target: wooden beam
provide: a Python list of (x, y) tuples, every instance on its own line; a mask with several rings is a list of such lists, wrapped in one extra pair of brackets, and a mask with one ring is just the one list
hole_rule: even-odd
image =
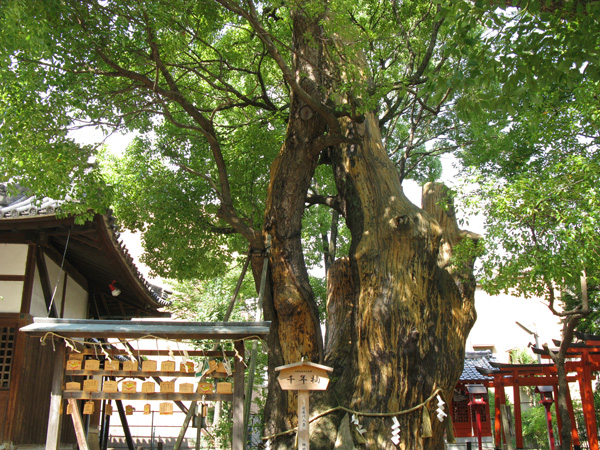
[(175, 444), (173, 450), (180, 450), (180, 448), (193, 415), (195, 415), (197, 406), (197, 402), (195, 401), (191, 403), (181, 428)]
[(25, 281), (25, 276), (23, 275), (4, 275), (0, 274), (0, 281), (19, 281), (21, 282)]
[[(122, 315), (123, 316), (127, 316), (126, 312), (124, 308), (123, 302), (119, 301), (117, 303), (120, 311)], [(108, 307), (107, 309), (107, 314), (108, 312)]]
[[(12, 229), (10, 234), (6, 234), (0, 233), (0, 243), (5, 244), (10, 244), (17, 243), (15, 244), (31, 243), (27, 241), (33, 240), (29, 233), (25, 232), (18, 232)], [(3, 231), (1, 225), (0, 227), (0, 231)]]
[[(53, 215), (39, 215), (34, 217), (28, 216), (22, 216), (18, 218), (14, 218), (9, 220), (4, 220), (0, 221), (0, 230), (13, 232), (15, 230), (23, 231), (24, 232), (28, 231), (32, 232), (38, 230), (44, 231), (48, 229), (56, 229), (73, 224), (74, 220), (73, 216), (60, 219)], [(61, 234), (59, 233), (53, 232), (52, 234)]]
[[(174, 403), (179, 407), (181, 411), (187, 414), (188, 409), (185, 406), (180, 400), (175, 400)], [(159, 386), (162, 382), (162, 380), (158, 374), (153, 374), (152, 378)], [(130, 352), (134, 352), (135, 351), (133, 347), (129, 342), (125, 342), (121, 341), (121, 344), (126, 346), (129, 350)], [(138, 357), (136, 358), (139, 366), (142, 366), (142, 359), (138, 351)], [(171, 374), (167, 375), (168, 376)]]
[[(137, 378), (162, 377), (168, 377), (172, 378), (177, 377), (195, 377), (195, 372), (178, 371), (180, 370), (172, 371), (151, 371), (135, 370), (131, 371), (117, 370), (113, 371), (109, 370), (98, 370), (69, 370), (67, 374), (74, 376), (91, 376), (98, 375), (118, 377)], [(209, 378), (228, 378), (227, 372), (212, 372), (206, 376)], [(159, 384), (163, 380), (156, 380)]]
[(66, 258), (63, 262), (63, 255), (59, 252), (53, 247), (48, 246), (42, 248), (42, 252), (46, 255), (59, 267), (63, 266), (63, 270), (81, 286), (85, 291), (89, 290), (88, 285), (88, 281)]
[(36, 262), (35, 253), (36, 255), (36, 244), (29, 244), (26, 263), (25, 278), (22, 295), (21, 308), (20, 313), (28, 315), (30, 312), (32, 295), (35, 278)]
[[(174, 400), (175, 405), (184, 413), (187, 414), (188, 409), (183, 403), (181, 400)], [(158, 376), (152, 376), (152, 378), (160, 387), (160, 384), (164, 381)]]
[(256, 369), (257, 361), (258, 345), (258, 341), (253, 341), (248, 370), (248, 378), (246, 382), (245, 391), (244, 406), (244, 410), (243, 431), (244, 429), (243, 441), (247, 443), (248, 437), (248, 429), (252, 400), (254, 377), (254, 373)]
[[(232, 357), (236, 356), (236, 352), (231, 350), (221, 351), (223, 350), (192, 350), (186, 349), (187, 356), (216, 357)], [(138, 354), (144, 356), (169, 356), (173, 353), (179, 353), (179, 357), (184, 354), (178, 350), (154, 349), (135, 349), (131, 346), (131, 353)], [(130, 353), (129, 353), (124, 350), (113, 348), (105, 348), (103, 354), (107, 353), (112, 356), (125, 356), (129, 358)], [(98, 354), (96, 350), (89, 348), (80, 349), (82, 355), (92, 355), (96, 356)]]
[[(106, 299), (106, 295), (102, 294), (99, 294), (94, 296), (94, 300), (95, 302), (98, 297), (102, 302), (102, 304), (104, 308), (105, 314), (105, 316), (110, 316), (111, 312), (108, 303)], [(120, 308), (121, 313), (124, 314), (124, 309), (120, 301), (118, 304)], [(101, 317), (99, 313), (98, 314), (98, 320)]]
[(80, 411), (76, 400), (72, 399), (69, 399), (68, 402), (71, 409), (71, 416), (73, 423), (74, 427), (79, 448), (79, 450), (89, 450), (89, 448), (83, 427), (83, 423)]
[(64, 312), (66, 300), (67, 286), (68, 278), (70, 277), (66, 276), (65, 275), (64, 279), (62, 291), (62, 295), (60, 311), (60, 318), (64, 318)]
[(196, 418), (197, 422), (196, 423), (197, 427), (196, 431), (196, 435), (195, 450), (200, 450), (201, 441), (202, 421), (201, 411), (202, 405), (200, 407), (200, 414), (198, 414)]
[(87, 400), (123, 400), (132, 401), (136, 400), (159, 401), (200, 401), (204, 399), (208, 401), (232, 401), (235, 394), (211, 394), (189, 393), (181, 393), (177, 392), (171, 393), (162, 393), (158, 392), (152, 393), (144, 393), (138, 392), (134, 393), (116, 392), (118, 393), (96, 392), (74, 391), (63, 391), (64, 398), (70, 399)]
[(106, 413), (106, 405), (110, 405), (110, 400), (104, 403), (103, 408), (104, 419), (102, 427), (102, 431), (101, 446), (100, 445), (101, 450), (107, 450), (109, 437), (110, 427), (110, 422), (111, 416)]
[(61, 427), (62, 415), (62, 390), (64, 378), (65, 351), (65, 344), (61, 339), (54, 343), (56, 350), (53, 373), (51, 395), (46, 444), (46, 450), (58, 450), (60, 446)]
[(121, 400), (117, 400), (116, 403), (121, 422), (125, 436), (128, 448), (128, 450), (135, 450), (131, 433), (129, 428), (127, 419), (123, 405)]
[[(521, 386), (552, 386), (557, 384), (558, 380), (557, 376), (526, 376), (520, 375), (516, 377), (507, 377), (503, 378), (503, 384), (506, 386), (512, 386), (516, 381)], [(568, 382), (576, 382), (579, 378), (576, 376), (568, 376), (567, 379)]]
[(238, 354), (235, 358), (234, 363), (233, 401), (232, 409), (233, 417), (233, 425), (232, 450), (242, 450), (245, 448), (244, 437), (244, 340), (239, 340), (235, 342), (235, 349)]
[(228, 339), (232, 340), (265, 338), (269, 333), (270, 322), (218, 322), (214, 323), (198, 322), (169, 322), (135, 321), (99, 320), (35, 318), (34, 323), (26, 327), (22, 331), (32, 335), (43, 336), (49, 332), (65, 337), (114, 338), (120, 339), (152, 337), (162, 339)]

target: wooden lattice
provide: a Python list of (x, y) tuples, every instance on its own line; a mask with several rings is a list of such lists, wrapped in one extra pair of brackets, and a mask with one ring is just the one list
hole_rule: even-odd
[(15, 327), (5, 326), (0, 326), (0, 389), (10, 389), (10, 376), (14, 353), (14, 348), (16, 332)]
[(469, 414), (469, 410), (468, 401), (456, 401), (452, 403), (452, 418), (454, 423), (470, 423)]

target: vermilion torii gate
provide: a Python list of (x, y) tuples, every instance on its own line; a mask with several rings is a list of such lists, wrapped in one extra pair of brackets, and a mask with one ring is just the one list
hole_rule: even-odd
[[(567, 377), (567, 382), (578, 382), (580, 387), (581, 399), (590, 450), (599, 450), (597, 426), (593, 396), (592, 382), (594, 378), (591, 372), (600, 371), (600, 337), (583, 334), (577, 334), (581, 342), (574, 343), (569, 347), (566, 365)], [(497, 450), (501, 448), (502, 438), (502, 428), (501, 407), (506, 404), (505, 387), (513, 387), (514, 399), (519, 399), (519, 387), (524, 386), (552, 386), (556, 399), (558, 380), (556, 366), (552, 364), (506, 364), (490, 362), (494, 369), (478, 369), (483, 374), (494, 377), (492, 385), (495, 391), (495, 442)], [(515, 400), (514, 411), (516, 442), (517, 449), (523, 449), (523, 442), (520, 401)], [(580, 450), (580, 444), (574, 416), (570, 392), (567, 392), (568, 407), (572, 425), (573, 450)], [(546, 359), (550, 359), (549, 353), (545, 350), (540, 348), (534, 348), (534, 352), (539, 354)], [(557, 413), (558, 426), (561, 427), (560, 418)]]
[[(505, 389), (512, 386), (514, 402), (514, 423), (516, 438), (516, 449), (523, 449), (523, 440), (520, 395), (520, 386), (552, 386), (556, 397), (558, 380), (555, 366), (551, 364), (505, 364), (492, 362), (493, 370), (487, 369), (479, 369), (482, 373), (493, 377), (492, 385), (495, 392), (495, 426), (494, 433), (496, 450), (502, 448), (502, 424), (501, 409), (507, 404)], [(575, 450), (579, 449), (579, 439), (575, 426), (572, 433)], [(574, 423), (574, 417), (572, 405), (569, 395), (569, 411), (572, 423)], [(575, 377), (569, 375), (568, 382), (577, 381)], [(508, 430), (504, 430), (506, 436)]]

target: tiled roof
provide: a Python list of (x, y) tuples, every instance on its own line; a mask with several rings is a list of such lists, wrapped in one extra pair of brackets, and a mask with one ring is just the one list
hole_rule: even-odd
[(35, 216), (39, 214), (54, 214), (62, 202), (46, 197), (38, 199), (34, 196), (29, 196), (23, 188), (19, 189), (18, 192), (9, 194), (5, 185), (0, 184), (0, 219), (5, 218), (13, 218), (21, 216)]
[(493, 379), (491, 377), (481, 374), (477, 369), (477, 367), (489, 369), (493, 370), (493, 368), (489, 362), (494, 360), (491, 350), (467, 352), (466, 351), (463, 371), (460, 378), (460, 381), (465, 382), (480, 382)]

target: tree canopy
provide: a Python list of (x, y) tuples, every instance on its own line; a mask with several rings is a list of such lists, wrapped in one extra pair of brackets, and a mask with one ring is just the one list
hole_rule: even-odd
[[(291, 51), (289, 41), (292, 30), (290, 6), (260, 2), (245, 12), (235, 2), (155, 2), (151, 5), (123, 2), (52, 2), (7, 2), (2, 9), (5, 33), (2, 57), (2, 121), (3, 177), (19, 177), (48, 195), (63, 196), (69, 190), (90, 207), (113, 204), (126, 226), (146, 231), (147, 262), (159, 272), (179, 277), (196, 276), (199, 260), (208, 274), (216, 273), (226, 247), (239, 251), (243, 246), (231, 227), (215, 217), (237, 217), (240, 225), (235, 233), (248, 236), (261, 225), (269, 168), (283, 138), (289, 105)], [(440, 176), (440, 163), (435, 157), (445, 150), (425, 145), (444, 134), (448, 123), (440, 113), (453, 86), (434, 82), (451, 76), (442, 44), (449, 39), (438, 5), (427, 2), (406, 2), (400, 7), (395, 2), (329, 2), (327, 31), (352, 44), (345, 47), (332, 45), (328, 54), (337, 95), (354, 99), (337, 106), (339, 115), (361, 115), (361, 111), (377, 107), (386, 145), (402, 177), (426, 181)], [(135, 132), (140, 134), (122, 161), (109, 161), (113, 175), (103, 184), (98, 171), (87, 162), (96, 149), (76, 144), (67, 131), (91, 125), (109, 132)], [(332, 172), (322, 171), (313, 188), (315, 203), (334, 195)], [(368, 77), (347, 61), (357, 50), (366, 54)], [(327, 229), (326, 217), (322, 214), (319, 228)], [(88, 189), (95, 173), (99, 184)], [(314, 15), (322, 7), (313, 1)], [(265, 33), (270, 37), (265, 43), (258, 33)]]
[[(203, 2), (153, 2), (152, 6), (128, 2), (6, 2), (2, 9), (3, 30), (2, 71), (2, 157), (4, 178), (31, 175), (28, 183), (57, 196), (75, 188), (82, 199), (84, 186), (94, 186), (84, 193), (90, 207), (121, 201), (123, 190), (114, 198), (88, 162), (95, 149), (74, 143), (67, 130), (92, 125), (110, 132), (133, 131), (141, 135), (129, 152), (130, 168), (118, 167), (128, 175), (118, 182), (132, 191), (126, 194), (133, 199), (136, 186), (131, 171), (161, 179), (173, 175), (179, 178), (172, 188), (194, 178), (193, 184), (171, 201), (196, 207), (193, 230), (226, 231), (213, 220), (219, 207), (225, 206), (242, 221), (260, 226), (269, 166), (284, 135), (289, 105), (292, 24), (291, 5), (266, 2), (244, 5), (227, 1)], [(326, 31), (348, 46), (330, 45), (327, 56), (337, 95), (354, 99), (338, 106), (338, 114), (358, 114), (373, 107), (377, 109), (386, 147), (402, 177), (428, 182), (440, 176), (439, 153), (464, 147), (474, 150), (467, 164), (499, 163), (500, 147), (454, 136), (477, 123), (486, 128), (491, 121), (500, 129), (531, 104), (542, 105), (549, 86), (559, 86), (566, 102), (575, 102), (584, 126), (597, 129), (599, 117), (597, 95), (600, 79), (597, 18), (600, 2), (590, 1), (512, 3), (419, 1), (398, 3), (372, 1), (350, 2), (340, 0), (327, 3)], [(347, 63), (358, 50), (366, 57), (366, 69)], [(140, 227), (144, 212), (130, 202), (138, 219), (126, 220), (129, 226)], [(317, 15), (326, 3), (301, 3)], [(513, 152), (510, 139), (505, 139), (509, 158), (519, 157), (520, 148)], [(138, 205), (170, 202), (137, 197)], [(319, 182), (322, 193), (333, 183)], [(495, 110), (495, 118), (481, 113)], [(153, 168), (134, 166), (154, 164)]]
[(471, 198), (477, 210), (486, 217), (487, 255), (483, 260), (482, 271), (487, 288), (492, 292), (515, 288), (520, 295), (544, 296), (551, 292), (579, 285), (579, 277), (583, 271), (588, 272), (590, 283), (597, 284), (598, 244), (596, 240), (600, 207), (597, 189), (599, 175), (598, 131), (587, 124), (576, 107), (563, 100), (556, 104), (552, 98), (543, 104), (522, 112), (503, 129), (488, 126), (487, 137), (480, 141), (494, 157), (485, 156), (484, 164), (472, 161), (483, 156), (467, 152), (462, 155), (467, 163), (476, 165), (475, 176), (469, 179), (480, 187)]

